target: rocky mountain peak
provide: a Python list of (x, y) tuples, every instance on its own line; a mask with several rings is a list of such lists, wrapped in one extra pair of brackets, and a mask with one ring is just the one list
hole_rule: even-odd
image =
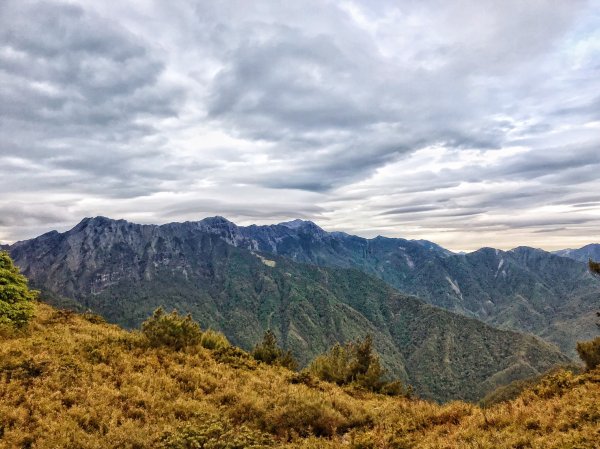
[(90, 229), (105, 228), (113, 225), (132, 224), (122, 219), (112, 219), (107, 217), (101, 216), (94, 217), (88, 217), (84, 218), (81, 222), (72, 229), (72, 231), (80, 231), (86, 229)]
[(106, 224), (112, 221), (114, 221), (113, 220), (103, 216), (98, 216), (94, 217), (87, 217), (83, 218), (79, 224), (74, 227), (77, 228), (82, 228), (90, 226), (94, 226)]
[(212, 217), (207, 217), (201, 220), (200, 223), (202, 223), (208, 226), (216, 226), (214, 227), (220, 226), (233, 227), (237, 227), (237, 225), (229, 220), (222, 216), (216, 216)]
[(315, 237), (324, 237), (330, 234), (324, 230), (312, 221), (299, 219), (295, 219), (290, 221), (284, 222), (278, 224), (279, 226), (283, 226), (298, 233), (309, 234)]
[(594, 260), (600, 260), (600, 244), (596, 243), (592, 243), (576, 249), (572, 248), (555, 251), (553, 253), (559, 256), (564, 257), (570, 258), (582, 262), (587, 262), (590, 258)]
[(234, 223), (221, 216), (206, 217), (197, 223), (198, 228), (202, 231), (218, 235), (228, 243), (237, 246), (243, 238), (240, 232), (240, 228)]
[(299, 219), (295, 219), (293, 220), (279, 223), (280, 226), (284, 226), (291, 229), (309, 229), (314, 228), (324, 232), (322, 228), (321, 228), (312, 221)]

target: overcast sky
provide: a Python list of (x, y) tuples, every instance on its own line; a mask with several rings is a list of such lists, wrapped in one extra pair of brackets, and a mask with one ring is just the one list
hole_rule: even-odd
[(2, 0), (0, 4), (0, 243), (30, 238), (53, 229), (66, 230), (86, 216), (101, 215), (144, 223), (165, 223), (222, 215), (239, 224), (272, 223), (297, 218), (311, 219), (327, 230), (340, 230), (368, 237), (379, 235), (430, 239), (452, 250), (472, 250), (486, 245), (506, 249), (521, 245), (555, 249), (600, 241), (600, 1), (557, 0), (387, 1), (131, 1), (37, 2)]

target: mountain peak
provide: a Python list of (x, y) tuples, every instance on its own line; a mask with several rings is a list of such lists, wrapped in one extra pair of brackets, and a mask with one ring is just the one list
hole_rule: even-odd
[(571, 259), (586, 263), (590, 258), (594, 260), (600, 260), (600, 244), (596, 243), (592, 243), (584, 246), (580, 248), (572, 248), (555, 251), (553, 253), (559, 256), (564, 257), (571, 258)]
[(299, 219), (294, 219), (289, 221), (278, 223), (279, 225), (287, 227), (292, 229), (296, 229), (301, 227), (309, 223), (314, 225), (314, 223), (310, 221)]
[(528, 246), (520, 246), (513, 248), (509, 251), (515, 253), (529, 254), (540, 253), (546, 254), (544, 253), (548, 253), (542, 249)]
[(206, 225), (213, 226), (224, 226), (222, 225), (237, 227), (237, 225), (231, 221), (222, 216), (215, 216), (211, 217), (207, 217), (201, 220), (200, 222)]
[(113, 222), (117, 221), (104, 216), (96, 216), (94, 217), (85, 217), (79, 224), (75, 226), (75, 229), (81, 229), (90, 226), (103, 226)]
[(319, 233), (327, 233), (324, 230), (313, 222), (308, 220), (296, 219), (290, 221), (278, 223), (278, 225), (286, 227), (290, 229), (297, 230), (315, 231)]

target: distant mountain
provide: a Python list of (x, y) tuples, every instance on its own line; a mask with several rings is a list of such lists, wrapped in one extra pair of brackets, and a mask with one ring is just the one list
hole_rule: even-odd
[(596, 335), (595, 312), (600, 306), (600, 281), (589, 274), (585, 264), (538, 249), (520, 247), (506, 252), (487, 247), (468, 254), (455, 254), (432, 242), (380, 237), (368, 239), (337, 232), (328, 233), (310, 221), (296, 220), (276, 225), (240, 227), (220, 216), (186, 224), (221, 237), (227, 242), (236, 246), (281, 255), (296, 261), (327, 267), (355, 268), (379, 278), (404, 293), (415, 295), (434, 305), (468, 316), (473, 317), (498, 327), (533, 333), (557, 345), (566, 353), (575, 358), (575, 342), (592, 338)]
[(592, 244), (589, 244), (578, 249), (567, 249), (555, 251), (552, 253), (562, 257), (566, 257), (582, 262), (588, 262), (589, 258), (595, 261), (600, 261), (600, 244), (596, 243)]
[[(326, 268), (294, 262), (288, 258), (260, 251), (267, 244), (309, 255), (312, 242), (320, 240), (332, 251), (319, 250), (318, 254), (340, 254), (339, 241), (313, 224), (296, 222), (267, 227), (240, 228), (221, 218), (159, 226), (136, 224), (99, 217), (85, 220), (66, 233), (51, 232), (31, 240), (17, 243), (11, 247), (11, 254), (35, 287), (43, 289), (50, 303), (60, 303), (67, 299), (80, 308), (98, 312), (111, 321), (129, 327), (136, 327), (159, 305), (191, 313), (203, 326), (223, 331), (233, 343), (249, 349), (260, 339), (265, 328), (273, 329), (281, 342), (304, 364), (337, 341), (346, 341), (371, 333), (386, 368), (394, 375), (412, 384), (422, 396), (439, 400), (480, 398), (499, 385), (542, 372), (557, 364), (570, 362), (556, 348), (530, 336), (496, 329), (480, 322), (426, 304), (415, 298), (401, 294), (379, 279), (354, 269)], [(406, 245), (446, 258), (444, 250), (406, 241)]]

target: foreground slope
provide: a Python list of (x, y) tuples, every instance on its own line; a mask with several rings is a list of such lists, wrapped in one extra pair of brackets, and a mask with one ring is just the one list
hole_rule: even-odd
[(477, 400), (499, 385), (544, 372), (556, 365), (570, 362), (557, 349), (531, 336), (495, 329), (480, 322), (426, 304), (414, 298), (402, 295), (380, 280), (356, 270), (325, 268), (298, 263), (232, 246), (219, 235), (186, 225), (146, 226), (99, 218), (85, 221), (66, 234), (51, 233), (34, 240), (15, 245), (11, 250), (16, 262), (36, 287), (44, 289), (50, 301), (59, 302), (58, 294), (70, 298), (82, 309), (91, 309), (113, 322), (129, 327), (137, 327), (158, 305), (190, 312), (203, 326), (222, 331), (235, 344), (248, 349), (258, 342), (265, 329), (272, 328), (285, 349), (290, 349), (303, 365), (334, 344), (371, 334), (385, 366), (392, 376), (412, 385), (421, 396), (438, 400), (460, 399)]
[(200, 347), (190, 347), (180, 353), (164, 348), (149, 348), (142, 335), (102, 323), (93, 315), (77, 315), (39, 304), (33, 321), (23, 333), (0, 333), (0, 448), (77, 449), (145, 448), (174, 449), (205, 447), (216, 449), (252, 447), (320, 448), (465, 448), (596, 448), (599, 435), (600, 371), (577, 376), (564, 372), (556, 374), (514, 400), (482, 410), (475, 405), (456, 402), (442, 406), (416, 399), (392, 398), (340, 387), (300, 376), (286, 369), (259, 364), (238, 351), (210, 351)]

